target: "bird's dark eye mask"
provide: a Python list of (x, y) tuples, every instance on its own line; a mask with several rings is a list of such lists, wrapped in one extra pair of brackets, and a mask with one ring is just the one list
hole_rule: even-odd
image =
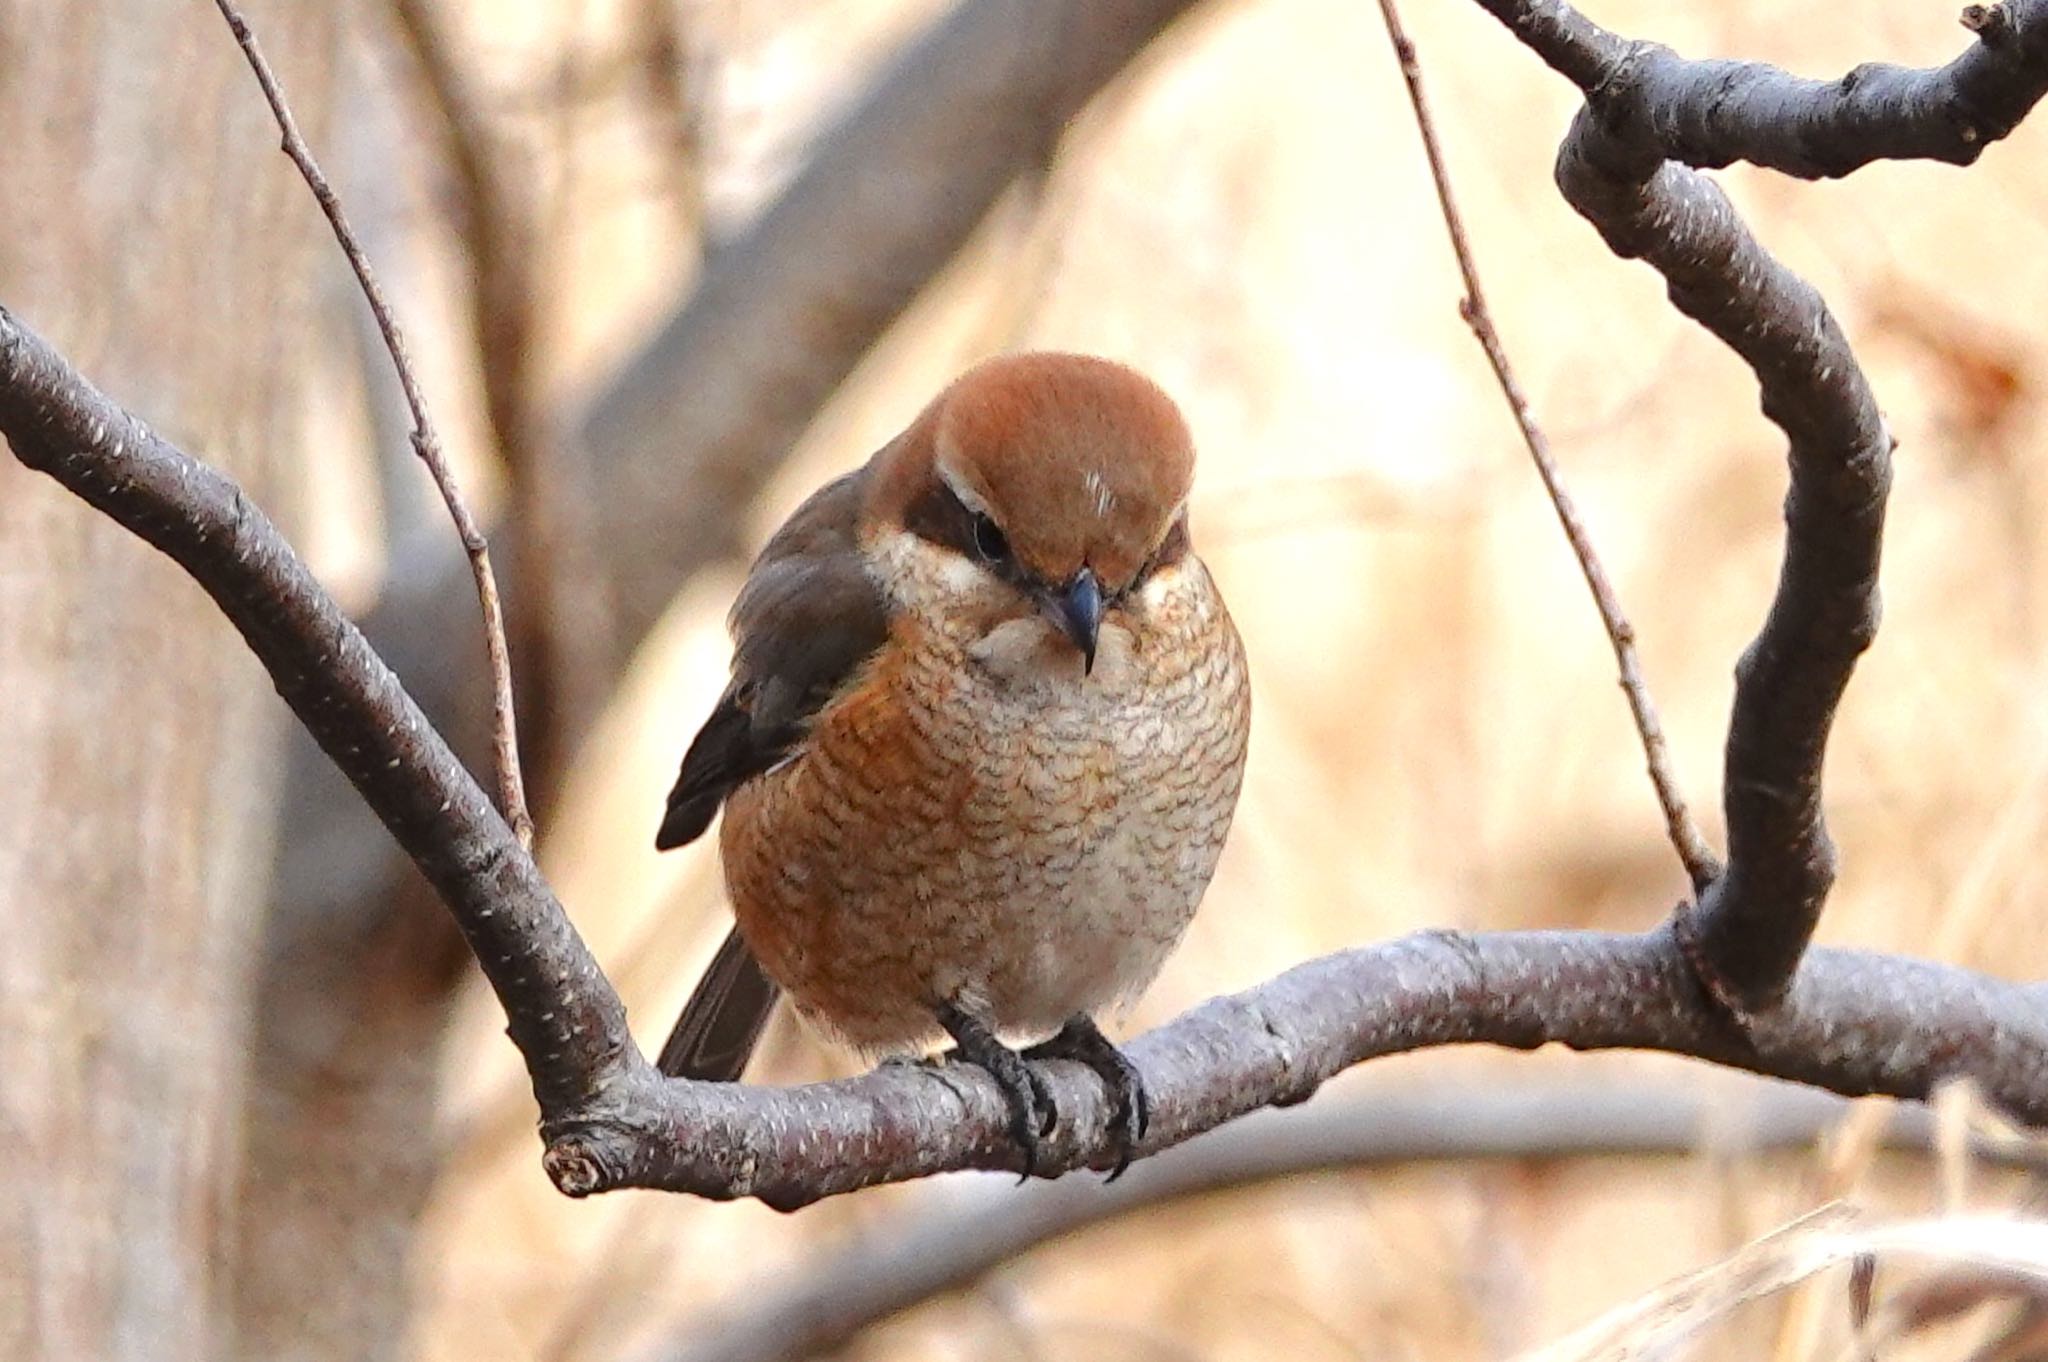
[(904, 527), (917, 536), (987, 566), (997, 576), (1022, 588), (1034, 585), (1034, 577), (1018, 562), (1001, 527), (984, 514), (971, 510), (943, 480), (935, 478), (905, 510)]
[[(936, 478), (905, 508), (904, 528), (923, 539), (982, 564), (1001, 579), (1027, 591), (1052, 586), (1040, 580), (1017, 560), (1001, 527), (988, 516), (970, 509), (944, 481)], [(1191, 547), (1186, 512), (1176, 516), (1163, 539), (1128, 584), (1109, 597), (1113, 605), (1142, 587), (1158, 569), (1180, 563)]]

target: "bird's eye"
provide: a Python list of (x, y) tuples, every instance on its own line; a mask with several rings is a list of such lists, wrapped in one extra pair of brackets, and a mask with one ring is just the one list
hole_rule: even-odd
[(1010, 546), (1005, 535), (992, 519), (984, 514), (976, 514), (973, 518), (973, 539), (976, 550), (986, 562), (1001, 563), (1010, 557)]

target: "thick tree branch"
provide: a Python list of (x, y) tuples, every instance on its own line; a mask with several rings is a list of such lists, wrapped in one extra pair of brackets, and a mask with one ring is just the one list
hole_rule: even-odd
[[(1740, 1033), (1702, 996), (1668, 928), (1639, 936), (1581, 932), (1427, 933), (1310, 961), (1249, 992), (1212, 1001), (1127, 1045), (1153, 1096), (1152, 1126), (1140, 1151), (1151, 1154), (1263, 1106), (1301, 1101), (1338, 1070), (1377, 1056), (1448, 1044), (1657, 1049), (1857, 1095), (1923, 1097), (1944, 1077), (1971, 1075), (1991, 1100), (2028, 1122), (2048, 1122), (2048, 1011), (2039, 992), (1944, 966), (1861, 952), (1814, 951), (1784, 1004)], [(624, 1120), (551, 1127), (550, 1164), (567, 1191), (646, 1185), (712, 1196), (753, 1195), (783, 1208), (860, 1186), (968, 1167), (1016, 1168), (1002, 1099), (992, 1084), (951, 1070), (897, 1066), (846, 1082), (765, 1091), (648, 1084), (636, 1095)], [(1100, 1087), (1084, 1070), (1061, 1064), (1051, 1077), (1062, 1122), (1038, 1153), (1040, 1169), (1110, 1168), (1117, 1156)]]
[(1546, 62), (1585, 92), (1601, 122), (1645, 153), (1708, 169), (1743, 161), (1805, 179), (1840, 177), (1877, 160), (1921, 159), (1971, 165), (1989, 143), (2009, 135), (2048, 90), (2048, 4), (2035, 0), (1965, 8), (1962, 20), (1978, 37), (1954, 62), (1928, 71), (1870, 62), (1831, 82), (1798, 78), (1765, 63), (1730, 60), (1686, 60), (1662, 45), (1613, 35), (1559, 0), (1478, 0)]
[[(891, 1066), (858, 1079), (789, 1089), (694, 1083), (657, 1076), (626, 1033), (623, 1007), (523, 847), (388, 670), (266, 519), (227, 478), (172, 447), (79, 377), (43, 342), (0, 309), (0, 427), (16, 454), (172, 557), (209, 592), (250, 644), (285, 699), (443, 896), (503, 1005), (540, 1101), (549, 1173), (571, 1195), (636, 1185), (796, 1206), (857, 1187), (966, 1167), (1014, 1168), (1003, 1096), (976, 1070)], [(1701, 994), (1669, 928), (1639, 936), (1590, 933), (1426, 934), (1311, 961), (1248, 993), (1213, 1001), (1130, 1044), (1154, 1099), (1148, 1154), (1263, 1106), (1301, 1101), (1338, 1070), (1374, 1056), (1451, 1043), (1661, 1049), (1850, 1093), (1923, 1097), (1945, 1077), (1971, 1076), (1989, 1099), (2022, 1119), (2048, 1124), (2048, 1010), (2041, 991), (1934, 964), (1845, 951), (1812, 952), (1784, 1005), (1739, 1031)], [(1038, 1158), (1045, 1172), (1109, 1167), (1118, 1156), (1099, 1083), (1077, 1065), (1054, 1064), (1050, 1078), (1063, 1119)]]
[(1735, 349), (1758, 375), (1764, 411), (1790, 438), (1791, 487), (1786, 500), (1787, 549), (1779, 583), (1765, 626), (1740, 661), (1726, 753), (1724, 795), (1730, 852), (1726, 873), (1707, 888), (1683, 922), (1709, 985), (1739, 1011), (1769, 1005), (1793, 975), (1833, 883), (1836, 858), (1822, 812), (1822, 775), (1827, 733), (1856, 661), (1875, 635), (1878, 618), (1878, 570), (1892, 442), (1853, 354), (1821, 296), (1756, 244), (1719, 188), (1693, 170), (1665, 161), (1643, 181), (1612, 170), (1611, 151), (1590, 116), (1582, 114), (1560, 156), (1557, 178), (1567, 197), (1622, 256), (1644, 258), (1666, 276), (1673, 303)]

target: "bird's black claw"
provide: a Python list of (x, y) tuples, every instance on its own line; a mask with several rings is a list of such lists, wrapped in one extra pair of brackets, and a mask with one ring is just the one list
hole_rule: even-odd
[(1150, 1125), (1149, 1097), (1140, 1072), (1128, 1057), (1111, 1042), (1087, 1015), (1076, 1015), (1052, 1038), (1023, 1052), (1026, 1060), (1058, 1058), (1077, 1061), (1094, 1071), (1104, 1083), (1112, 1103), (1109, 1132), (1118, 1149), (1117, 1161), (1106, 1179), (1112, 1183), (1127, 1170)]
[(1025, 1061), (1019, 1059), (1028, 1083), (1032, 1097), (1037, 1109), (1036, 1134), (1040, 1137), (1049, 1137), (1057, 1126), (1058, 1114), (1050, 1089), (1040, 1074)]
[(1035, 1175), (1041, 1139), (1051, 1134), (1059, 1118), (1051, 1092), (1044, 1080), (1018, 1052), (1003, 1044), (986, 1024), (951, 1004), (939, 1008), (937, 1018), (957, 1044), (947, 1057), (953, 1061), (970, 1063), (990, 1074), (1004, 1094), (1009, 1108), (1009, 1134), (1022, 1155), (1022, 1182)]

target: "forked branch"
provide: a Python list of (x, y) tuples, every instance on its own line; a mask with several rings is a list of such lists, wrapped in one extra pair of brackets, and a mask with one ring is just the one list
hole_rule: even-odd
[(1735, 350), (1757, 375), (1764, 412), (1790, 439), (1786, 553), (1777, 591), (1763, 629), (1741, 658), (1725, 759), (1724, 804), (1730, 842), (1728, 866), (1677, 919), (1681, 942), (1704, 986), (1738, 1019), (1780, 999), (1795, 975), (1835, 876), (1836, 855), (1823, 819), (1821, 778), (1827, 738), (1855, 662), (1874, 637), (1879, 613), (1877, 577), (1892, 444), (1862, 371), (1822, 297), (1757, 244), (1717, 186), (1693, 169), (1746, 161), (1806, 178), (1842, 175), (1877, 159), (1922, 158), (1969, 164), (1988, 142), (2007, 135), (2048, 90), (2048, 2), (2024, 0), (1964, 14), (1978, 41), (1945, 67), (1924, 71), (1868, 64), (1831, 83), (1798, 79), (1763, 63), (1684, 60), (1660, 45), (1619, 38), (1560, 3), (1480, 2), (1587, 95), (1557, 160), (1557, 181), (1566, 198), (1623, 258), (1641, 258), (1664, 274), (1673, 304)]

